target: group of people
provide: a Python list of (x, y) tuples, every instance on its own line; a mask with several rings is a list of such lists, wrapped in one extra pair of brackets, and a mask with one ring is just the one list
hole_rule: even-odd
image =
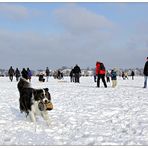
[(70, 75), (70, 80), (71, 82), (80, 83), (81, 70), (79, 66), (76, 64), (74, 68), (71, 70)]
[[(45, 71), (46, 77), (46, 81), (48, 82), (49, 77), (50, 75), (50, 71), (48, 67), (47, 66)], [(39, 76), (39, 81), (41, 82), (45, 82), (44, 74), (42, 73), (40, 73)]]
[[(108, 82), (110, 82), (110, 76), (112, 81), (112, 86), (113, 88), (117, 86), (117, 73), (115, 68), (111, 70), (111, 72), (106, 71), (104, 64), (101, 62), (97, 61), (96, 64), (94, 79), (95, 82), (97, 82), (97, 87), (100, 87), (100, 80), (102, 80), (104, 87), (107, 88), (107, 83)], [(26, 79), (27, 79), (31, 82), (32, 73), (30, 69), (28, 67), (27, 69), (23, 68), (21, 72), (20, 71), (17, 67), (15, 71), (12, 66), (11, 66), (8, 71), (8, 73), (11, 83), (13, 80), (14, 75), (16, 77), (16, 81), (18, 81), (20, 77), (21, 76)], [(79, 66), (76, 64), (72, 70), (71, 69), (70, 76), (70, 80), (71, 82), (80, 83), (81, 70)], [(144, 87), (142, 88), (147, 88), (148, 70), (148, 56), (146, 59), (146, 63), (145, 63), (143, 72), (144, 76)], [(49, 79), (50, 73), (49, 69), (47, 66), (45, 73), (46, 71), (47, 83), (48, 81), (48, 77)], [(39, 81), (45, 82), (44, 76), (45, 75), (39, 75)], [(127, 78), (128, 79), (127, 75), (123, 72), (122, 74), (122, 78), (125, 79)], [(134, 71), (131, 72), (132, 80), (133, 80), (135, 75)], [(58, 77), (63, 77), (63, 74), (62, 76), (59, 70), (58, 72)], [(106, 75), (106, 80), (105, 78)], [(107, 82), (105, 81), (107, 80)]]
[[(110, 81), (109, 77), (111, 77), (112, 83), (112, 87), (116, 87), (117, 85), (117, 73), (115, 69), (111, 70), (111, 73), (107, 72), (109, 71), (106, 72), (104, 64), (102, 62), (98, 62), (97, 60), (96, 65), (96, 72), (94, 77), (95, 79), (95, 83), (96, 81), (96, 76), (97, 78), (97, 87), (100, 87), (100, 80), (101, 78), (105, 88), (107, 87), (107, 84), (105, 78), (105, 76), (106, 74), (107, 82), (111, 82)], [(148, 56), (146, 59), (146, 63), (145, 63), (143, 72), (144, 76), (144, 84), (143, 88), (147, 88), (148, 71)], [(123, 80), (128, 79), (128, 74), (123, 72), (122, 75)], [(134, 80), (135, 73), (134, 72), (134, 71), (131, 72), (132, 80)]]
[[(105, 82), (110, 82), (110, 77), (112, 81), (112, 86), (113, 88), (117, 86), (117, 70), (115, 68), (110, 71), (112, 72), (106, 71), (104, 64), (102, 62), (98, 62), (97, 60), (96, 65), (96, 72), (94, 74), (94, 81), (97, 82), (97, 87), (100, 87), (100, 80), (101, 78), (105, 88), (107, 87), (107, 83)], [(123, 80), (128, 79), (128, 74), (126, 72), (122, 72), (122, 76)], [(134, 80), (134, 75), (135, 75), (134, 71), (131, 72), (132, 80)], [(105, 79), (106, 76), (106, 81)]]
[(17, 67), (15, 71), (12, 66), (11, 66), (8, 71), (9, 78), (12, 83), (14, 75), (16, 77), (16, 81), (18, 81), (20, 77), (21, 76), (26, 79), (28, 79), (31, 83), (31, 79), (32, 73), (31, 71), (28, 67), (27, 69), (23, 68), (21, 72), (20, 71)]
[(55, 71), (53, 75), (54, 79), (59, 79), (59, 80), (63, 79), (63, 74), (60, 70), (56, 70), (58, 71)]
[[(117, 73), (115, 68), (111, 70), (110, 74), (108, 70), (107, 72), (106, 69), (103, 63), (98, 61), (96, 63), (95, 75), (94, 78), (95, 82), (97, 82), (97, 87), (100, 87), (100, 81), (101, 79), (103, 83), (105, 88), (107, 88), (107, 84), (106, 81), (107, 79), (107, 82), (110, 82), (110, 76), (112, 81), (112, 86), (113, 88), (117, 86)], [(105, 77), (105, 75), (106, 76), (106, 80)]]

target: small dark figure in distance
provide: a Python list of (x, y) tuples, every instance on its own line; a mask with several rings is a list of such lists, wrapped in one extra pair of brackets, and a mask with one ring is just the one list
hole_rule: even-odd
[(9, 78), (11, 82), (13, 81), (14, 71), (15, 70), (11, 67), (13, 66), (11, 66), (8, 71)]
[(146, 61), (143, 72), (144, 76), (144, 87), (142, 88), (147, 88), (147, 84), (148, 74), (148, 56), (146, 60)]
[(134, 72), (134, 71), (131, 72), (132, 80), (134, 80), (135, 73)]
[(59, 80), (63, 78), (63, 74), (59, 69), (57, 72), (57, 79), (59, 79)]
[(20, 76), (20, 72), (18, 68), (16, 68), (15, 73), (16, 81), (18, 81)]
[(46, 74), (46, 79), (47, 77), (46, 81), (48, 82), (48, 77), (49, 79), (50, 72), (48, 67), (46, 67), (46, 72), (45, 70)]
[(73, 70), (75, 78), (75, 83), (80, 83), (81, 70), (79, 66), (78, 67), (77, 63)]
[(125, 74), (126, 73), (122, 72), (122, 77), (124, 81), (125, 79)]
[(31, 82), (32, 73), (30, 69), (28, 67), (27, 69), (29, 82)]
[(39, 76), (39, 81), (41, 82), (45, 82), (44, 74), (40, 73)]
[(106, 73), (106, 76), (107, 82), (110, 82), (110, 74), (108, 70)]
[(75, 79), (74, 70), (73, 68), (70, 72), (70, 82), (75, 82)]

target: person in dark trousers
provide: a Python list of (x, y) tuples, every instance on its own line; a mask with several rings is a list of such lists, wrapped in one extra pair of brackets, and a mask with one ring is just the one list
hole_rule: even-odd
[(75, 83), (80, 83), (80, 82), (79, 78), (80, 80), (81, 71), (80, 67), (76, 64), (76, 65), (73, 70), (75, 77)]
[(29, 82), (31, 82), (32, 73), (30, 69), (28, 67), (27, 70)]
[(28, 73), (26, 69), (24, 67), (23, 70), (21, 72), (23, 78), (27, 80), (28, 80)]
[(142, 88), (147, 88), (147, 84), (148, 74), (148, 58), (147, 56), (146, 62), (144, 66), (143, 75), (144, 73), (144, 87)]
[(11, 82), (13, 81), (14, 71), (15, 70), (11, 67), (13, 66), (11, 66), (8, 71), (9, 78)]
[(131, 72), (132, 80), (134, 80), (135, 73), (134, 72), (134, 71)]
[(16, 68), (15, 73), (16, 81), (18, 81), (20, 76), (20, 72), (18, 68)]
[(94, 74), (94, 82), (97, 82), (97, 77), (95, 73)]
[(126, 73), (122, 72), (122, 77), (124, 81), (125, 79), (125, 74)]
[(70, 72), (70, 82), (75, 82), (74, 71), (74, 70), (73, 68)]
[(96, 74), (98, 78), (97, 79), (97, 87), (100, 87), (100, 80), (101, 78), (104, 85), (105, 88), (107, 88), (107, 85), (105, 79), (105, 74), (106, 72), (105, 67), (103, 63), (97, 61), (96, 64)]
[(45, 70), (46, 74), (46, 79), (47, 77), (46, 81), (48, 82), (48, 80), (50, 72), (48, 67), (46, 67), (46, 72)]
[(96, 70), (94, 68), (93, 73), (94, 82), (97, 82)]

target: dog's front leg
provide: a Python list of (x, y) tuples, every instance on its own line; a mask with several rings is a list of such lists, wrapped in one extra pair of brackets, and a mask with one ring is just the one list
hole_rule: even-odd
[(33, 111), (30, 111), (29, 114), (31, 121), (34, 123), (35, 127), (35, 133), (36, 131), (37, 126), (36, 123), (36, 119), (35, 115)]
[(50, 126), (50, 122), (48, 114), (48, 112), (42, 112), (42, 116), (43, 118), (46, 122), (48, 126)]
[(36, 119), (34, 113), (35, 112), (29, 111), (29, 115), (32, 122), (36, 123)]

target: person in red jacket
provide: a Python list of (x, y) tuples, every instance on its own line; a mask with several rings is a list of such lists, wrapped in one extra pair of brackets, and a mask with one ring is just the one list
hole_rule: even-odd
[(97, 61), (96, 64), (96, 68), (97, 82), (97, 87), (100, 87), (100, 80), (101, 78), (105, 88), (107, 88), (107, 85), (105, 79), (105, 73), (106, 73), (104, 64), (100, 62)]

